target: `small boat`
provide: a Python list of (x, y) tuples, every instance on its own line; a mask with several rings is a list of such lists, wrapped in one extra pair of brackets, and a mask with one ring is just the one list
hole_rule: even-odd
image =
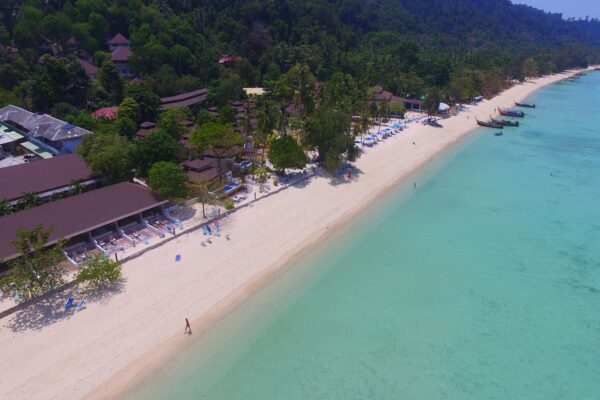
[(490, 121), (481, 121), (477, 119), (476, 120), (476, 121), (479, 126), (497, 129), (503, 129), (503, 125), (495, 123), (496, 122)]
[(518, 121), (514, 121), (512, 120), (495, 118), (491, 117), (491, 121), (497, 124), (499, 124), (505, 126), (517, 127), (519, 126), (519, 122)]
[(515, 101), (515, 105), (519, 107), (531, 108), (535, 108), (536, 106), (536, 105), (532, 103), (528, 103), (518, 102)]
[(494, 135), (497, 136), (503, 136), (503, 132), (495, 132)]
[(501, 115), (515, 117), (524, 117), (525, 115), (522, 111), (510, 108), (506, 108), (500, 107), (499, 106), (498, 111)]

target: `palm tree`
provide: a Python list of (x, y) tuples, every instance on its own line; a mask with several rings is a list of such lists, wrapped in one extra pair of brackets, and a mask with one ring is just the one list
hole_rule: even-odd
[(279, 126), (282, 116), (281, 111), (275, 102), (266, 100), (257, 112), (257, 121), (258, 139), (260, 144), (263, 149), (262, 160), (264, 164), (265, 149), (267, 140), (275, 128)]
[(83, 193), (84, 188), (82, 184), (82, 180), (80, 179), (74, 179), (70, 181), (70, 193), (73, 195), (77, 195)]
[(33, 192), (24, 192), (22, 198), (19, 203), (24, 209), (29, 209), (34, 207), (40, 205), (42, 201), (41, 200), (37, 193)]
[(9, 214), (13, 212), (13, 208), (9, 202), (7, 200), (3, 199), (1, 200), (0, 201), (0, 216), (4, 216)]

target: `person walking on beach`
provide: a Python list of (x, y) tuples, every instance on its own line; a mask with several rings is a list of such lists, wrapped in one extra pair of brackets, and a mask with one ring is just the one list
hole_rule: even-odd
[(192, 333), (191, 326), (188, 319), (186, 317), (185, 319), (186, 325), (185, 329), (184, 334), (188, 334), (191, 335)]

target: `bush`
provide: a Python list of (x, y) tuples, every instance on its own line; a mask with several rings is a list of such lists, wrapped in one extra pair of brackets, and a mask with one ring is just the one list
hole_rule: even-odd
[(226, 210), (232, 210), (234, 207), (234, 203), (233, 199), (229, 198), (228, 198), (224, 200), (224, 205)]

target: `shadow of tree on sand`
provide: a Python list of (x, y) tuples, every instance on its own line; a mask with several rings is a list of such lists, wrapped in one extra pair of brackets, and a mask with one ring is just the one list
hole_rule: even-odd
[(359, 177), (363, 174), (362, 170), (351, 164), (347, 164), (330, 176), (330, 184), (336, 186), (344, 184), (348, 184), (359, 179)]
[[(16, 312), (5, 326), (15, 332), (20, 332), (28, 330), (39, 330), (60, 321), (68, 319), (72, 317), (80, 311), (75, 310), (77, 305), (82, 299), (87, 304), (102, 302), (113, 296), (122, 292), (124, 287), (125, 280), (122, 277), (120, 280), (111, 285), (99, 288), (89, 289), (82, 289), (75, 287), (54, 294), (35, 303), (30, 305), (23, 309)], [(66, 310), (65, 305), (69, 297), (74, 298), (74, 305), (70, 309)]]

